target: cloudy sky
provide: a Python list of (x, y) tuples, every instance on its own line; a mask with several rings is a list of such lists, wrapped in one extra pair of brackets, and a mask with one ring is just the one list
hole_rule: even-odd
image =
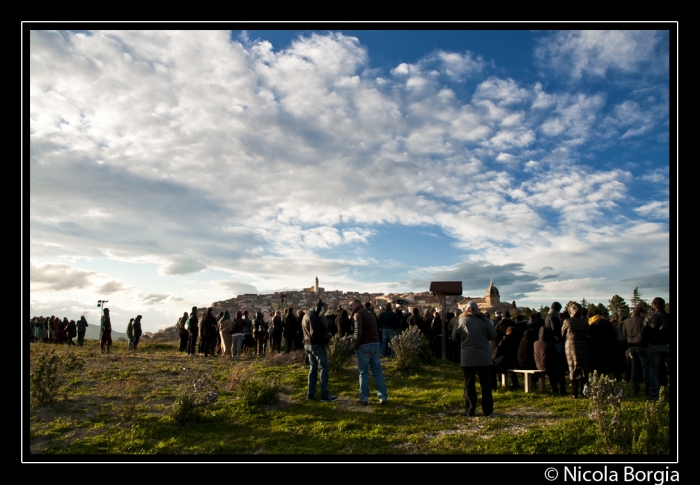
[(629, 299), (637, 286), (644, 298), (669, 297), (670, 260), (669, 187), (674, 184), (676, 136), (669, 129), (669, 108), (678, 101), (670, 97), (669, 42), (676, 42), (667, 31), (76, 31), (32, 31), (28, 37), (29, 153), (25, 153), (24, 176), (30, 180), (24, 210), (29, 214), (30, 314), (76, 317), (88, 310), (88, 322), (98, 322), (97, 299), (108, 299), (115, 328), (122, 331), (131, 316), (142, 314), (146, 331), (173, 325), (184, 310), (245, 293), (267, 293), (311, 286), (316, 275), (327, 290), (385, 292), (426, 291), (433, 280), (463, 280), (464, 296), (482, 296), (492, 278), (504, 299), (527, 307), (574, 299), (606, 303), (614, 293)]

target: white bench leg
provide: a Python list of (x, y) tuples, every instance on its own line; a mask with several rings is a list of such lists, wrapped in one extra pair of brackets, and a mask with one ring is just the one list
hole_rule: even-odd
[(524, 373), (525, 387), (525, 391), (526, 393), (530, 392), (530, 376), (528, 373)]

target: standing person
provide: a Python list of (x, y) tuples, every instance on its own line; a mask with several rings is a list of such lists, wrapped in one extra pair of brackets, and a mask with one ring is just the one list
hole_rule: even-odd
[(253, 331), (252, 335), (255, 342), (255, 355), (260, 356), (264, 354), (264, 345), (267, 339), (269, 331), (267, 322), (265, 321), (263, 312), (258, 311), (255, 318), (253, 322)]
[(553, 302), (547, 315), (544, 321), (544, 326), (550, 328), (552, 331), (554, 336), (556, 349), (563, 355), (564, 353), (564, 339), (562, 336), (562, 321), (558, 312), (561, 310), (562, 306), (558, 301)]
[(232, 337), (233, 321), (230, 317), (230, 313), (227, 309), (223, 314), (221, 319), (219, 323), (219, 329), (222, 355), (227, 356), (227, 355), (233, 357), (232, 344)]
[(349, 318), (347, 310), (341, 308), (339, 311), (339, 315), (336, 319), (336, 325), (341, 336), (352, 335), (353, 331), (353, 327), (352, 323)]
[(244, 331), (246, 322), (243, 318), (243, 313), (239, 310), (238, 310), (230, 330), (231, 334), (232, 356), (240, 356), (243, 342), (244, 338)]
[(539, 338), (534, 344), (534, 356), (537, 369), (547, 374), (553, 392), (565, 397), (566, 391), (565, 372), (560, 353), (556, 349), (554, 345), (554, 339), (551, 329), (543, 326), (539, 327)]
[(328, 389), (328, 367), (326, 347), (329, 341), (327, 326), (324, 315), (327, 309), (327, 305), (319, 298), (315, 307), (305, 314), (302, 320), (302, 328), (305, 353), (310, 366), (308, 377), (307, 401), (315, 399), (315, 393), (318, 376), (320, 370), (321, 392), (321, 401), (328, 402), (337, 400), (338, 396), (331, 395)]
[(76, 325), (77, 327), (77, 337), (78, 335), (77, 345), (82, 347), (83, 345), (87, 326), (88, 328), (88, 323), (83, 314)]
[(350, 304), (354, 326), (353, 345), (356, 351), (359, 373), (359, 384), (360, 390), (358, 404), (368, 405), (369, 393), (369, 380), (368, 371), (371, 369), (374, 378), (377, 394), (381, 404), (385, 404), (387, 400), (387, 390), (381, 367), (381, 348), (376, 319), (367, 309), (363, 307), (359, 300), (353, 300)]
[(493, 400), (491, 384), (491, 374), (493, 366), (492, 355), (489, 341), (496, 339), (496, 331), (494, 325), (484, 314), (480, 312), (477, 303), (473, 301), (469, 301), (466, 308), (466, 312), (459, 320), (452, 333), (452, 339), (460, 344), (460, 361), (463, 371), (464, 379), (465, 415), (474, 416), (476, 411), (477, 399), (475, 384), (477, 374), (482, 392), (481, 406), (484, 416), (491, 416), (493, 412)]
[(213, 307), (208, 307), (206, 313), (201, 322), (201, 343), (205, 357), (212, 356), (214, 355), (214, 348), (216, 341), (216, 328), (217, 324), (216, 319), (213, 315)]
[(41, 317), (34, 322), (34, 342), (36, 343), (40, 341), (42, 337), (44, 324), (42, 317)]
[(141, 324), (142, 316), (138, 314), (133, 323), (133, 351), (137, 350), (138, 345), (140, 337), (142, 334), (142, 328)]
[(182, 317), (178, 320), (178, 327), (180, 342), (179, 351), (182, 352), (187, 351), (188, 341), (189, 336), (188, 331), (186, 327), (186, 323), (189, 317), (188, 312), (184, 312)]
[(133, 341), (134, 343), (133, 332), (133, 326), (134, 318), (131, 318), (126, 328), (126, 333), (129, 341), (128, 344), (128, 351), (129, 351), (133, 350), (134, 346)]
[(66, 328), (68, 343), (69, 346), (77, 345), (73, 342), (73, 338), (75, 338), (77, 332), (76, 331), (76, 323), (74, 320), (70, 320)]
[[(299, 349), (304, 348), (304, 338), (302, 326), (303, 320), (304, 315), (305, 317), (305, 313), (301, 309), (297, 311), (297, 323), (296, 328), (295, 347)], [(310, 363), (306, 361), (306, 355), (305, 357), (305, 363), (307, 364)]]
[(442, 357), (442, 320), (440, 315), (438, 311), (436, 310), (433, 315), (433, 318), (431, 324), (431, 332), (433, 336), (433, 354), (436, 358), (441, 359)]
[(407, 327), (416, 326), (422, 331), (423, 327), (423, 321), (419, 313), (419, 309), (417, 307), (413, 307), (411, 315), (407, 318)]
[(106, 349), (107, 354), (109, 355), (112, 343), (111, 333), (112, 329), (111, 325), (111, 321), (108, 308), (103, 308), (103, 315), (101, 316), (100, 339), (100, 344), (101, 354), (104, 354)]
[(244, 340), (243, 344), (247, 353), (251, 349), (255, 350), (255, 340), (253, 339), (252, 332), (253, 328), (251, 319), (249, 316), (249, 310), (244, 310), (243, 312), (244, 328), (243, 332), (244, 336)]
[(565, 343), (565, 351), (569, 369), (569, 376), (571, 381), (572, 391), (571, 398), (578, 398), (578, 390), (584, 386), (587, 382), (588, 374), (590, 370), (588, 346), (588, 340), (587, 336), (589, 328), (587, 321), (581, 317), (581, 307), (577, 302), (572, 302), (568, 309), (570, 317), (564, 320), (561, 330), (561, 333)]
[(632, 392), (635, 395), (639, 394), (640, 388), (640, 383), (645, 383), (645, 396), (651, 397), (649, 356), (648, 341), (643, 338), (644, 320), (645, 315), (643, 307), (637, 306), (633, 311), (632, 315), (623, 321), (622, 326), (622, 331), (627, 340), (628, 346), (628, 350), (631, 362), (631, 370)]
[[(393, 311), (391, 303), (387, 303), (385, 310), (379, 315), (379, 327), (382, 328), (381, 343), (381, 356), (386, 356), (387, 344), (391, 347), (390, 343), (399, 327), (399, 322), (396, 313)], [(396, 356), (392, 346), (390, 350), (391, 357)]]
[(188, 357), (195, 357), (196, 351), (196, 344), (199, 334), (198, 317), (197, 313), (199, 309), (195, 306), (192, 307), (190, 315), (188, 319), (185, 324), (188, 331), (188, 345), (187, 347)]
[(675, 327), (675, 322), (672, 324), (670, 316), (665, 310), (665, 302), (661, 297), (657, 297), (652, 300), (652, 311), (644, 319), (643, 337), (648, 340), (649, 346), (650, 382), (650, 399), (655, 401), (659, 399), (661, 383), (666, 381), (661, 379), (671, 373), (670, 362), (670, 353), (671, 333)]
[(299, 348), (295, 346), (294, 339), (295, 341), (297, 323), (296, 318), (293, 311), (293, 307), (289, 307), (286, 311), (284, 318), (283, 336), (284, 340), (284, 345), (285, 353), (289, 353), (292, 349), (293, 351)]
[(283, 329), (283, 324), (280, 310), (276, 310), (274, 316), (271, 321), (270, 327), (270, 344), (272, 352), (281, 352), (281, 344)]

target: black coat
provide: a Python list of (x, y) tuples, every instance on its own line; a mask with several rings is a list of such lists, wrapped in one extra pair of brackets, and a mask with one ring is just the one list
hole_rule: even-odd
[(534, 344), (534, 356), (537, 369), (544, 372), (563, 372), (563, 363), (561, 355), (557, 350), (555, 346), (555, 340), (551, 329), (546, 327), (540, 327), (539, 332), (539, 339)]
[(534, 344), (538, 337), (537, 333), (532, 329), (528, 329), (524, 334), (520, 342), (518, 349), (518, 362), (521, 369), (537, 369), (534, 356)]
[(503, 372), (508, 369), (512, 369), (518, 367), (518, 361), (517, 356), (519, 345), (519, 339), (515, 333), (503, 336), (492, 355), (494, 367), (499, 371)]

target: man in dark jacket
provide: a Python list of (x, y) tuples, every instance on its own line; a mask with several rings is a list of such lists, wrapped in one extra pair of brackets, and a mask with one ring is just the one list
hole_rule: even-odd
[(658, 400), (662, 378), (662, 373), (666, 374), (670, 374), (672, 370), (670, 367), (670, 351), (671, 335), (676, 323), (672, 323), (670, 316), (665, 310), (665, 302), (661, 297), (657, 297), (652, 300), (652, 307), (654, 311), (649, 313), (644, 320), (643, 338), (647, 339), (649, 346), (650, 376), (651, 387), (650, 392), (652, 400)]
[(539, 339), (534, 344), (534, 354), (537, 370), (541, 371), (547, 374), (554, 393), (558, 393), (563, 396), (566, 395), (565, 368), (564, 368), (561, 355), (556, 349), (554, 345), (554, 337), (550, 328), (544, 327), (540, 327), (539, 332)]
[(209, 307), (201, 323), (201, 344), (203, 347), (205, 357), (214, 356), (214, 347), (216, 342), (217, 324), (216, 318), (213, 315), (213, 308)]
[(293, 311), (293, 307), (289, 307), (286, 311), (283, 321), (284, 326), (283, 327), (284, 349), (285, 353), (289, 353), (292, 349), (296, 350), (298, 349), (295, 345), (295, 339), (297, 331), (297, 319)]
[(331, 395), (328, 389), (328, 365), (326, 347), (329, 340), (327, 329), (327, 325), (324, 315), (327, 309), (327, 305), (320, 298), (315, 307), (311, 308), (303, 317), (302, 322), (302, 330), (304, 338), (304, 348), (310, 367), (308, 377), (307, 401), (315, 399), (316, 386), (320, 367), (321, 392), (321, 401), (327, 402), (336, 401), (338, 396)]
[(631, 370), (632, 394), (639, 394), (641, 381), (645, 383), (645, 393), (648, 398), (651, 395), (650, 390), (650, 373), (648, 341), (643, 338), (644, 320), (644, 309), (639, 306), (633, 309), (633, 315), (624, 320), (622, 324), (622, 331), (627, 340), (629, 354), (631, 362)]
[(141, 320), (142, 316), (138, 314), (134, 321), (133, 326), (133, 350), (136, 351), (142, 331)]
[[(395, 335), (399, 327), (398, 319), (396, 313), (393, 311), (391, 303), (387, 303), (385, 310), (379, 315), (379, 322), (378, 326), (382, 329), (381, 354), (382, 356), (386, 356), (386, 351), (387, 345)], [(391, 348), (391, 356), (394, 357), (395, 355), (393, 348)]]
[(186, 323), (186, 327), (188, 331), (189, 336), (187, 350), (189, 357), (195, 357), (196, 351), (196, 343), (199, 335), (198, 316), (197, 312), (198, 310), (196, 306), (193, 306), (189, 318)]
[(84, 342), (84, 338), (86, 331), (87, 326), (88, 328), (88, 323), (83, 314), (80, 319), (76, 324), (77, 328), (77, 334), (78, 336), (77, 345), (82, 347)]
[(106, 351), (109, 355), (112, 343), (111, 334), (112, 329), (111, 325), (111, 321), (108, 308), (103, 308), (103, 314), (101, 318), (101, 325), (100, 346), (102, 355)]
[(376, 320), (373, 314), (363, 307), (359, 300), (353, 300), (350, 305), (355, 325), (353, 339), (353, 345), (356, 350), (358, 364), (360, 385), (360, 395), (358, 403), (364, 405), (368, 405), (369, 393), (369, 381), (368, 372), (371, 368), (380, 404), (385, 404), (387, 400), (387, 391), (381, 368), (381, 350)]
[(552, 304), (544, 322), (544, 326), (551, 329), (554, 337), (555, 346), (559, 352), (563, 355), (563, 340), (561, 335), (562, 321), (559, 315), (559, 310), (561, 310), (562, 306), (559, 302), (555, 301)]

